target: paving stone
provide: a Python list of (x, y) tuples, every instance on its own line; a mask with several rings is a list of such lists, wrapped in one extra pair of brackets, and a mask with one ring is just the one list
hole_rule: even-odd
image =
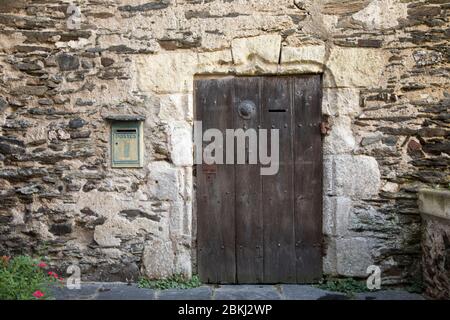
[(68, 289), (66, 286), (62, 287), (53, 287), (51, 290), (56, 300), (88, 300), (95, 299), (97, 292), (101, 285), (102, 284), (93, 284), (89, 283), (87, 284), (81, 283), (81, 289)]
[(278, 300), (282, 298), (276, 287), (269, 285), (223, 285), (214, 290), (214, 299), (217, 300)]
[(350, 300), (350, 297), (343, 295), (339, 293), (328, 293), (321, 297), (316, 300)]
[(403, 290), (385, 290), (373, 292), (360, 293), (356, 294), (351, 298), (343, 293), (327, 291), (308, 285), (282, 285), (278, 288), (272, 285), (224, 285), (217, 287), (205, 285), (197, 288), (189, 289), (171, 289), (158, 291), (149, 289), (138, 288), (136, 284), (129, 285), (125, 283), (111, 282), (113, 283), (82, 283), (80, 290), (70, 290), (66, 287), (61, 288), (57, 287), (51, 288), (56, 300), (171, 300), (207, 300), (211, 299), (220, 300), (277, 300), (281, 299), (288, 300), (347, 300), (351, 299), (360, 300), (425, 300), (421, 295), (407, 292)]
[(380, 290), (382, 291), (369, 292), (356, 294), (355, 297), (356, 300), (425, 300), (425, 298), (421, 295), (401, 290)]
[(211, 287), (207, 286), (201, 286), (201, 287), (189, 289), (171, 289), (159, 291), (157, 294), (157, 299), (162, 300), (208, 300), (212, 299), (212, 295), (213, 291)]
[(135, 284), (131, 285), (123, 284), (104, 284), (99, 288), (96, 300), (155, 300), (155, 291), (151, 289), (138, 288)]
[(337, 300), (348, 299), (344, 294), (336, 293), (324, 290), (314, 287), (306, 285), (281, 285), (281, 291), (284, 299), (289, 300), (329, 300), (327, 299), (333, 297)]

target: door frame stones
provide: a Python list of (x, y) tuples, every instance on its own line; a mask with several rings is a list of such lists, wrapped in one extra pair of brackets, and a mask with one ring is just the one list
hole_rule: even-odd
[[(386, 79), (382, 75), (389, 58), (388, 52), (377, 48), (338, 47), (329, 42), (311, 43), (296, 47), (283, 46), (281, 35), (262, 35), (231, 40), (230, 48), (209, 52), (194, 52), (190, 50), (179, 50), (149, 55), (138, 55), (135, 60), (135, 91), (157, 95), (167, 104), (169, 112), (161, 109), (159, 116), (169, 127), (169, 151), (172, 164), (153, 162), (148, 165), (150, 174), (154, 176), (170, 174), (176, 180), (179, 196), (173, 196), (173, 208), (170, 219), (172, 239), (178, 239), (173, 246), (191, 248), (179, 251), (165, 247), (163, 251), (152, 249), (144, 250), (144, 268), (147, 275), (154, 278), (152, 261), (159, 261), (157, 270), (170, 270), (190, 275), (195, 267), (196, 212), (192, 173), (193, 161), (193, 144), (192, 131), (194, 107), (193, 96), (193, 81), (195, 77), (214, 77), (232, 75), (280, 75), (323, 74), (323, 89), (322, 114), (329, 117), (331, 131), (323, 140), (324, 165), (323, 216), (324, 249), (323, 274), (366, 277), (366, 267), (373, 264), (375, 252), (372, 243), (362, 236), (355, 236), (348, 229), (356, 202), (378, 195), (381, 183), (379, 166), (375, 158), (356, 153), (356, 144), (351, 124), (360, 112), (360, 90), (382, 86)], [(161, 252), (171, 251), (175, 253), (166, 259), (161, 259)], [(182, 259), (174, 266), (177, 257)]]

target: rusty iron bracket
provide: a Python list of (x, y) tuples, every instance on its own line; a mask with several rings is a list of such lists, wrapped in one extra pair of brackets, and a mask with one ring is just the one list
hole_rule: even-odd
[(329, 117), (328, 116), (324, 116), (324, 118), (322, 122), (320, 124), (320, 130), (322, 135), (324, 136), (329, 135), (329, 134), (331, 130), (331, 125), (329, 121)]

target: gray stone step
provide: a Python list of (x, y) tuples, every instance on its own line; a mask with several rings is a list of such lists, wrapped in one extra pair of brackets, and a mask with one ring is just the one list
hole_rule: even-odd
[(55, 299), (60, 300), (212, 300), (301, 300), (347, 300), (351, 299), (360, 300), (424, 300), (423, 296), (398, 289), (394, 290), (382, 290), (373, 292), (357, 293), (350, 295), (325, 290), (309, 285), (223, 285), (216, 286), (210, 285), (203, 285), (197, 288), (187, 289), (176, 289), (158, 290), (139, 288), (136, 284), (116, 283), (82, 283), (80, 289), (75, 289), (71, 290), (65, 287), (58, 287), (52, 288)]

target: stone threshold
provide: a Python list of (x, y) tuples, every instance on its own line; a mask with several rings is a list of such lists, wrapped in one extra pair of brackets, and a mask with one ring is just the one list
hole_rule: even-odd
[(287, 285), (282, 284), (278, 285), (203, 285), (199, 287), (190, 289), (176, 289), (158, 290), (139, 288), (136, 284), (132, 284), (113, 282), (109, 283), (95, 282), (83, 282), (80, 289), (57, 288), (53, 288), (53, 292), (56, 300), (425, 300), (421, 295), (401, 290), (383, 290), (372, 292), (356, 293), (350, 297), (342, 293), (323, 290), (310, 285)]

